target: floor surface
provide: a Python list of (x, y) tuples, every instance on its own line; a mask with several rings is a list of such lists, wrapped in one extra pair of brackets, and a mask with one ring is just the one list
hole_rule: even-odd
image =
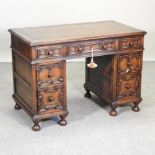
[(133, 112), (130, 106), (125, 106), (118, 109), (118, 117), (111, 117), (108, 113), (110, 109), (109, 107), (104, 105), (100, 99), (94, 95), (92, 96), (92, 100), (83, 97), (85, 91), (83, 87), (84, 79), (84, 63), (74, 62), (67, 63), (67, 82), (68, 104), (69, 116), (67, 117), (68, 125), (64, 127), (62, 127), (56, 124), (57, 119), (53, 118), (48, 121), (41, 122), (42, 130), (39, 132), (34, 132), (31, 130), (32, 122), (29, 116), (22, 110), (18, 111), (14, 110), (14, 102), (11, 96), (12, 94), (12, 69), (10, 63), (0, 63), (0, 155), (147, 155), (155, 155), (155, 62), (144, 62), (143, 78), (142, 79), (142, 94), (143, 100), (140, 105), (141, 111), (138, 113)]

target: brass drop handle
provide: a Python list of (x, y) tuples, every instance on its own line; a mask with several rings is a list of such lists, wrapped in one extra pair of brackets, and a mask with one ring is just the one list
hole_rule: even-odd
[(132, 62), (128, 62), (127, 65), (130, 66), (132, 65)]
[(51, 95), (50, 97), (49, 95), (48, 100), (50, 102), (52, 102), (54, 100)]
[(107, 45), (103, 45), (102, 48), (102, 49), (106, 49), (107, 47)]
[(42, 83), (42, 81), (38, 81), (38, 85), (39, 87)]
[(54, 53), (51, 49), (48, 53), (49, 56), (53, 56)]
[(130, 84), (127, 83), (126, 86), (127, 89), (130, 89), (131, 88)]
[(125, 73), (128, 73), (130, 70), (128, 67), (125, 71)]
[(78, 50), (78, 52), (81, 52), (82, 51), (82, 47), (79, 47)]
[(51, 78), (52, 76), (49, 70), (48, 74), (48, 78)]
[(133, 46), (133, 41), (130, 41), (129, 44), (130, 47)]
[(62, 82), (63, 82), (63, 78), (59, 78), (59, 81)]

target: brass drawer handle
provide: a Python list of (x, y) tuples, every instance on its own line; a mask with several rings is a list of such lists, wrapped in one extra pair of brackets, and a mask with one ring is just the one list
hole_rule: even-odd
[(83, 51), (82, 50), (82, 47), (80, 47), (76, 50), (79, 52)]
[(132, 40), (130, 43), (129, 41), (129, 47), (132, 47), (134, 43), (133, 42)]
[(127, 89), (130, 89), (131, 88), (130, 84), (127, 83), (126, 86)]
[(107, 47), (107, 45), (103, 45), (102, 48), (102, 49), (106, 49)]
[(131, 62), (128, 62), (127, 65), (130, 66), (134, 63)]
[(48, 56), (51, 57), (52, 57), (54, 53), (51, 49), (48, 53)]
[(130, 71), (130, 69), (128, 67), (125, 71), (125, 73), (131, 72)]
[(49, 96), (48, 99), (49, 103), (50, 102), (54, 101), (53, 97)]
[(62, 82), (65, 80), (63, 78), (59, 78), (59, 81)]

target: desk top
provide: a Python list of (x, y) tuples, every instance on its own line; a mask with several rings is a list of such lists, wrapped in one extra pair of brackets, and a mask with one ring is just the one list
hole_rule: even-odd
[(117, 37), (134, 35), (145, 34), (146, 32), (120, 23), (115, 21), (103, 21), (99, 22), (93, 22), (85, 23), (73, 24), (57, 25), (51, 26), (37, 27), (23, 28), (13, 29), (9, 29), (9, 32), (14, 35), (17, 36), (26, 42), (31, 46), (34, 46), (43, 45), (67, 42), (78, 41), (92, 39), (104, 38), (111, 37)]

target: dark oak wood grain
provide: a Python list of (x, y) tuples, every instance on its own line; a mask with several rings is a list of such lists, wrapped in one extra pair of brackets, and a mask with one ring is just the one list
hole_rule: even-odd
[(141, 84), (144, 43), (144, 36), (146, 32), (120, 23), (113, 21), (105, 21), (103, 22), (86, 23), (76, 24), (70, 24), (54, 26), (39, 27), (15, 29), (10, 29), (12, 54), (14, 92), (13, 97), (16, 103), (15, 108), (17, 110), (22, 108), (30, 115), (34, 123), (32, 129), (38, 132), (41, 128), (39, 124), (40, 121), (54, 116), (60, 116), (59, 125), (63, 126), (67, 124), (66, 118), (68, 114), (67, 106), (66, 85), (66, 60), (81, 57), (86, 57), (86, 64), (90, 62), (91, 50), (93, 46), (95, 59), (94, 60), (98, 65), (98, 67), (94, 69), (90, 69), (86, 67), (86, 75), (84, 87), (85, 87), (86, 91), (85, 97), (91, 98), (91, 91), (100, 97), (100, 98), (111, 106), (110, 116), (116, 116), (117, 114), (116, 107), (130, 103), (133, 103), (132, 110), (138, 113), (139, 109), (138, 105), (141, 101)]

